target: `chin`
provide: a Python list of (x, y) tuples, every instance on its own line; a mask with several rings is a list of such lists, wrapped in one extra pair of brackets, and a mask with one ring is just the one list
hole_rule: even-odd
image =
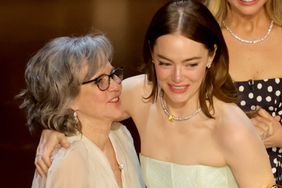
[(121, 118), (123, 113), (122, 112), (121, 110), (113, 114), (113, 119), (115, 120), (116, 119), (120, 119)]
[(174, 103), (183, 103), (189, 101), (191, 97), (186, 95), (171, 95), (169, 96), (168, 96), (170, 101), (172, 101)]

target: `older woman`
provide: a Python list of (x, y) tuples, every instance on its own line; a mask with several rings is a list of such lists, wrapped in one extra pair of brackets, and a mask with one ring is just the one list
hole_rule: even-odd
[(63, 37), (57, 38), (48, 43), (33, 56), (28, 63), (25, 74), (27, 88), (18, 96), (25, 99), (21, 106), (27, 113), (27, 122), (29, 129), (33, 132), (44, 129), (56, 130), (66, 135), (71, 147), (67, 149), (61, 148), (56, 150), (53, 154), (52, 158), (53, 162), (49, 169), (47, 177), (41, 177), (37, 174), (34, 175), (32, 186), (34, 188), (44, 187), (49, 188), (75, 188), (79, 187), (114, 188), (139, 188), (144, 187), (141, 177), (139, 162), (136, 153), (134, 149), (132, 137), (125, 127), (119, 123), (112, 122), (122, 115), (120, 96), (121, 92), (121, 82), (123, 78), (123, 70), (120, 68), (115, 68), (111, 65), (112, 47), (107, 38), (101, 34), (78, 37)]

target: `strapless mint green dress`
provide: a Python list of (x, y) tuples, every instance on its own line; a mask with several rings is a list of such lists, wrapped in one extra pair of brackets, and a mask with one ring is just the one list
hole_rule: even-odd
[(182, 165), (169, 162), (162, 161), (150, 158), (140, 154), (140, 158), (142, 173), (147, 188), (239, 188), (230, 168), (227, 166), (220, 167), (216, 167), (201, 165)]

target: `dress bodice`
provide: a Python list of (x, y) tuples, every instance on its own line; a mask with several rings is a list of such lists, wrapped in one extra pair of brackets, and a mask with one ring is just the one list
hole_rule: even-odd
[(145, 183), (147, 186), (147, 188), (228, 188), (239, 188), (230, 169), (228, 166), (219, 167), (215, 167), (202, 165), (182, 165), (169, 162), (162, 161), (150, 158), (140, 154), (140, 159), (142, 172)]
[(235, 82), (236, 87), (238, 88), (240, 101), (239, 102), (239, 106), (245, 111), (255, 110), (257, 104), (263, 108), (267, 111), (273, 116), (279, 115), (282, 116), (282, 92), (282, 78), (273, 78), (271, 79), (255, 80), (243, 81)]

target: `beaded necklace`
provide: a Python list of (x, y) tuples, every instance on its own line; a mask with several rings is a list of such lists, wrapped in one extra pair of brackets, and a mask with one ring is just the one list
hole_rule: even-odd
[(166, 103), (163, 99), (163, 91), (161, 91), (160, 96), (160, 100), (162, 109), (167, 117), (169, 121), (183, 121), (188, 120), (197, 115), (201, 110), (201, 108), (199, 108), (192, 113), (192, 114), (184, 116), (176, 116), (170, 113), (169, 111)]
[(273, 20), (271, 20), (271, 22), (267, 31), (265, 35), (258, 39), (254, 40), (246, 40), (241, 38), (236, 34), (226, 25), (224, 21), (223, 22), (222, 21), (223, 25), (231, 35), (234, 38), (243, 43), (252, 44), (260, 43), (261, 42), (265, 40), (270, 34), (272, 30), (273, 26)]

